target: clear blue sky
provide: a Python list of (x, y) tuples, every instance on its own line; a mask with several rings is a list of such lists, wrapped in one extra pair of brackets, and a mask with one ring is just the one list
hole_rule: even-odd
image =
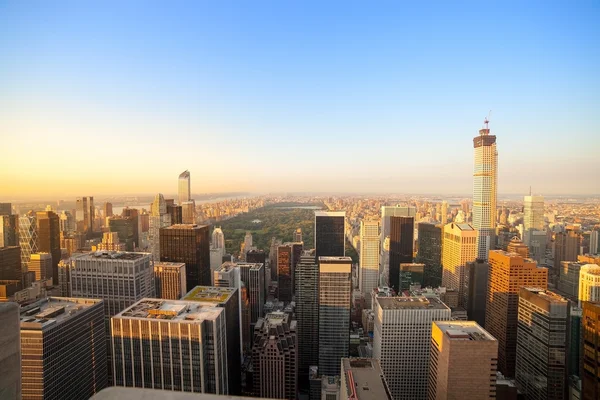
[(205, 1), (183, 2), (0, 1), (0, 135), (1, 139), (0, 176), (6, 196), (176, 192), (176, 178), (184, 168), (192, 171), (192, 192), (236, 191), (348, 191), (469, 194), (472, 189), (473, 138), (491, 108), (491, 131), (498, 136), (500, 193), (526, 193), (531, 184), (537, 194), (600, 194), (600, 2), (435, 2), (418, 5), (407, 2)]

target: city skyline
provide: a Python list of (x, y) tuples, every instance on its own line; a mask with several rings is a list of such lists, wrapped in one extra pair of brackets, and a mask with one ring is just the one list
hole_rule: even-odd
[[(527, 193), (529, 186), (542, 195), (600, 194), (600, 160), (596, 156), (600, 80), (595, 73), (600, 57), (596, 49), (598, 7), (593, 4), (532, 3), (520, 6), (517, 14), (511, 5), (437, 5), (432, 9), (390, 3), (374, 9), (357, 4), (291, 4), (213, 5), (209, 4), (145, 5), (142, 13), (136, 4), (54, 4), (30, 9), (17, 2), (0, 3), (0, 49), (6, 58), (0, 67), (0, 136), (12, 147), (0, 160), (2, 197), (99, 195), (174, 192), (174, 176), (187, 168), (194, 174), (192, 193), (310, 191), (385, 193), (471, 193), (473, 156), (470, 144), (491, 108), (490, 130), (499, 139), (498, 193)], [(247, 149), (269, 152), (269, 163), (247, 163)], [(311, 161), (298, 170), (289, 159), (311, 153)], [(487, 29), (472, 29), (481, 22)]]

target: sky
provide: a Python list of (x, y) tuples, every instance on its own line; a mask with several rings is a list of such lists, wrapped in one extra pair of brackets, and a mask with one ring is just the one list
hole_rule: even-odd
[(188, 168), (192, 173), (192, 193), (240, 191), (259, 192), (335, 192), (467, 194), (472, 192), (473, 141), (491, 109), (490, 128), (497, 137), (500, 194), (528, 194), (530, 185), (537, 194), (600, 194), (600, 3), (596, 1), (465, 2), (263, 1), (0, 1), (0, 198), (51, 197), (176, 193), (178, 173)]

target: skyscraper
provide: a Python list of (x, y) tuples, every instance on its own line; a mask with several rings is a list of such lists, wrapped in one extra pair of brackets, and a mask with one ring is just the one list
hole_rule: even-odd
[(111, 217), (113, 214), (113, 208), (112, 203), (108, 202), (105, 202), (103, 206), (104, 216), (106, 218)]
[(497, 187), (497, 169), (498, 155), (496, 147), (496, 135), (490, 135), (490, 130), (488, 126), (488, 121), (486, 118), (485, 123), (485, 128), (479, 129), (479, 135), (473, 139), (474, 147), (473, 199), (472, 222), (473, 227), (477, 232), (477, 258), (487, 260), (489, 251), (493, 248), (493, 241), (495, 230), (496, 221)]
[(532, 287), (524, 287), (519, 290), (518, 319), (515, 377), (526, 399), (537, 400), (561, 400), (566, 398), (567, 388), (567, 336), (569, 321), (569, 302), (564, 298), (552, 292)]
[(77, 226), (75, 218), (70, 211), (63, 210), (59, 216), (59, 222), (60, 232), (65, 236), (67, 236), (75, 233), (77, 229)]
[(314, 250), (308, 250), (303, 252), (298, 264), (295, 276), (296, 298), (296, 307), (295, 311), (297, 323), (299, 356), (299, 369), (300, 389), (305, 388), (308, 382), (309, 367), (318, 365), (319, 359), (319, 345), (318, 341), (319, 335), (319, 266), (315, 259)]
[(342, 358), (341, 364), (340, 399), (367, 400), (392, 400), (391, 394), (381, 368), (378, 360), (371, 358)]
[(258, 319), (263, 316), (263, 307), (266, 300), (265, 296), (264, 277), (264, 263), (236, 263), (240, 270), (241, 279), (245, 286), (248, 292), (248, 297), (250, 309), (250, 324), (255, 324)]
[[(33, 272), (35, 275), (35, 281), (39, 281), (51, 279), (53, 278), (53, 263), (52, 256), (48, 253), (42, 252), (31, 254), (30, 260), (28, 266), (28, 272)], [(56, 279), (58, 283), (58, 275)]]
[(190, 173), (187, 169), (179, 175), (178, 184), (178, 203), (180, 206), (185, 202), (191, 201), (191, 190)]
[(292, 301), (293, 282), (292, 279), (292, 247), (286, 244), (278, 246), (277, 251), (277, 265), (278, 287), (278, 291), (277, 296), (280, 301), (288, 302)]
[(547, 288), (548, 272), (546, 268), (538, 267), (534, 260), (526, 259), (515, 253), (510, 253), (500, 250), (495, 250), (489, 252), (489, 280), (486, 307), (486, 330), (498, 340), (498, 370), (508, 377), (514, 377), (516, 355), (519, 293), (520, 287), (537, 287), (545, 290)]
[(19, 216), (15, 214), (13, 215), (0, 215), (0, 247), (17, 246), (19, 245)]
[(296, 327), (296, 321), (292, 320), (289, 314), (282, 312), (273, 312), (258, 320), (255, 326), (252, 351), (254, 390), (256, 395), (265, 398), (289, 399), (293, 400), (297, 399), (298, 379), (298, 347)]
[(390, 219), (392, 216), (399, 217), (416, 217), (416, 208), (411, 206), (403, 206), (398, 205), (394, 206), (381, 206), (381, 234), (380, 238), (382, 249), (383, 247), (383, 243), (386, 237), (390, 236), (391, 230), (391, 224)]
[(523, 212), (524, 210), (523, 227), (523, 243), (531, 249), (533, 243), (532, 242), (537, 236), (534, 232), (539, 232), (544, 230), (545, 223), (544, 218), (544, 200), (543, 196), (534, 196), (530, 195), (528, 196), (524, 196), (524, 205)]
[(160, 229), (165, 228), (171, 225), (171, 216), (167, 211), (166, 201), (161, 193), (158, 193), (155, 197), (151, 207), (151, 211), (149, 219), (149, 232), (148, 239), (150, 246), (150, 251), (155, 261), (160, 260)]
[(578, 232), (573, 229), (567, 229), (567, 232), (560, 232), (555, 234), (554, 247), (554, 267), (557, 272), (563, 261), (577, 261), (577, 257), (579, 253), (579, 243), (580, 237)]
[(600, 253), (600, 230), (596, 229), (591, 231), (590, 236), (590, 254), (596, 254)]
[(227, 362), (226, 331), (226, 313), (224, 309), (216, 306), (189, 301), (142, 299), (115, 316), (111, 319), (112, 345), (114, 349), (113, 368), (115, 386), (138, 387), (200, 393), (228, 394), (229, 371)]
[(319, 374), (331, 376), (340, 374), (340, 359), (348, 356), (349, 349), (350, 315), (352, 285), (351, 272), (352, 261), (350, 257), (319, 257), (319, 351)]
[(582, 321), (582, 338), (583, 342), (582, 367), (582, 390), (581, 395), (583, 400), (594, 400), (600, 398), (600, 382), (597, 375), (600, 370), (600, 302), (587, 302), (583, 302)]
[(498, 341), (474, 321), (434, 321), (432, 326), (428, 386), (428, 400), (465, 399), (491, 399), (496, 397), (496, 378)]
[(0, 216), (9, 215), (13, 214), (12, 213), (12, 204), (10, 203), (0, 203)]
[(506, 251), (510, 253), (516, 253), (520, 255), (521, 257), (525, 258), (529, 258), (529, 250), (527, 246), (516, 236), (515, 235), (510, 241), (507, 246)]
[(178, 262), (184, 262), (186, 265), (186, 271), (187, 291), (188, 291), (199, 285), (210, 285), (211, 281), (210, 272), (209, 225), (182, 224), (178, 224), (160, 229), (160, 251), (161, 261)]
[(211, 244), (212, 248), (225, 248), (225, 241), (223, 232), (221, 228), (222, 227), (215, 227), (212, 234), (212, 239)]
[(398, 291), (400, 286), (400, 264), (405, 263), (412, 263), (413, 259), (414, 225), (414, 217), (390, 216), (390, 237), (389, 260), (389, 284), (394, 290)]
[(395, 400), (421, 400), (427, 398), (428, 375), (432, 322), (450, 320), (451, 316), (451, 309), (437, 298), (413, 297), (377, 297), (375, 305), (375, 315), (373, 349), (373, 357), (379, 359), (386, 381)]
[(107, 343), (102, 300), (73, 298), (49, 297), (21, 309), (21, 341), (22, 399), (87, 399), (107, 386)]
[(154, 263), (154, 272), (155, 296), (160, 299), (179, 300), (185, 295), (187, 287), (186, 278), (185, 263), (176, 263), (156, 261)]
[(600, 266), (593, 264), (587, 264), (580, 267), (579, 276), (579, 285), (578, 296), (580, 308), (582, 303), (587, 301), (598, 302), (600, 301)]
[(441, 257), (442, 249), (442, 238), (443, 226), (420, 222), (418, 225), (418, 252), (416, 258), (416, 262), (425, 264), (424, 279), (424, 285), (427, 286), (437, 287), (441, 285), (442, 279)]
[(89, 232), (93, 232), (94, 228), (95, 210), (93, 197), (78, 197), (76, 200), (76, 214), (75, 216), (77, 224), (78, 231), (86, 233)]
[(345, 254), (345, 241), (344, 237), (345, 231), (345, 211), (315, 211), (315, 235), (314, 235), (316, 255), (317, 258), (322, 256), (343, 257)]
[(461, 224), (449, 223), (444, 228), (444, 233), (442, 259), (443, 270), (442, 273), (442, 285), (449, 289), (456, 289), (458, 292), (459, 300), (458, 304), (461, 308), (466, 306), (465, 279), (465, 266), (467, 262), (474, 261), (477, 257), (477, 242), (478, 232), (469, 224)]
[(379, 277), (380, 251), (380, 226), (379, 221), (375, 220), (367, 221), (361, 220), (360, 241), (359, 277), (359, 287), (369, 309), (371, 306), (371, 293), (374, 288), (378, 287)]
[(469, 320), (475, 321), (481, 326), (485, 326), (486, 308), (487, 288), (489, 276), (489, 264), (481, 260), (476, 260), (471, 262), (467, 262), (465, 268), (465, 291), (466, 299), (465, 306)]
[(441, 217), (440, 221), (442, 225), (446, 225), (448, 221), (448, 202), (444, 200), (443, 202), (442, 200), (441, 211)]
[(21, 253), (22, 271), (26, 273), (31, 254), (38, 252), (39, 248), (36, 215), (31, 211), (19, 218), (19, 245), (21, 248)]
[(191, 200), (186, 202), (181, 203), (182, 217), (182, 223), (185, 224), (194, 224), (196, 221), (195, 200)]
[(58, 215), (52, 211), (41, 211), (36, 213), (36, 219), (38, 234), (38, 251), (41, 252), (49, 253), (51, 257), (51, 275), (46, 278), (52, 277), (54, 285), (58, 284), (58, 264), (61, 258), (60, 241), (60, 227)]

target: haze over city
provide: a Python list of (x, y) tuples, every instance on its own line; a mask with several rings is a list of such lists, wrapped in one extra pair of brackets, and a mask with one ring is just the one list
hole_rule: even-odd
[(21, 2), (0, 1), (0, 133), (6, 150), (0, 160), (1, 196), (11, 199), (72, 197), (84, 193), (99, 195), (175, 193), (172, 177), (185, 169), (194, 170), (193, 192), (348, 192), (465, 194), (472, 193), (473, 138), (491, 109), (490, 130), (498, 138), (499, 194), (525, 194), (532, 185), (535, 193), (573, 195), (600, 194), (600, 159), (597, 155), (600, 100), (598, 3), (531, 2), (515, 11), (514, 4), (491, 5), (478, 3), (409, 5), (391, 2), (372, 7), (355, 2), (283, 4), (278, 2), (149, 4), (140, 2), (90, 4), (75, 2), (40, 3), (33, 8)]

